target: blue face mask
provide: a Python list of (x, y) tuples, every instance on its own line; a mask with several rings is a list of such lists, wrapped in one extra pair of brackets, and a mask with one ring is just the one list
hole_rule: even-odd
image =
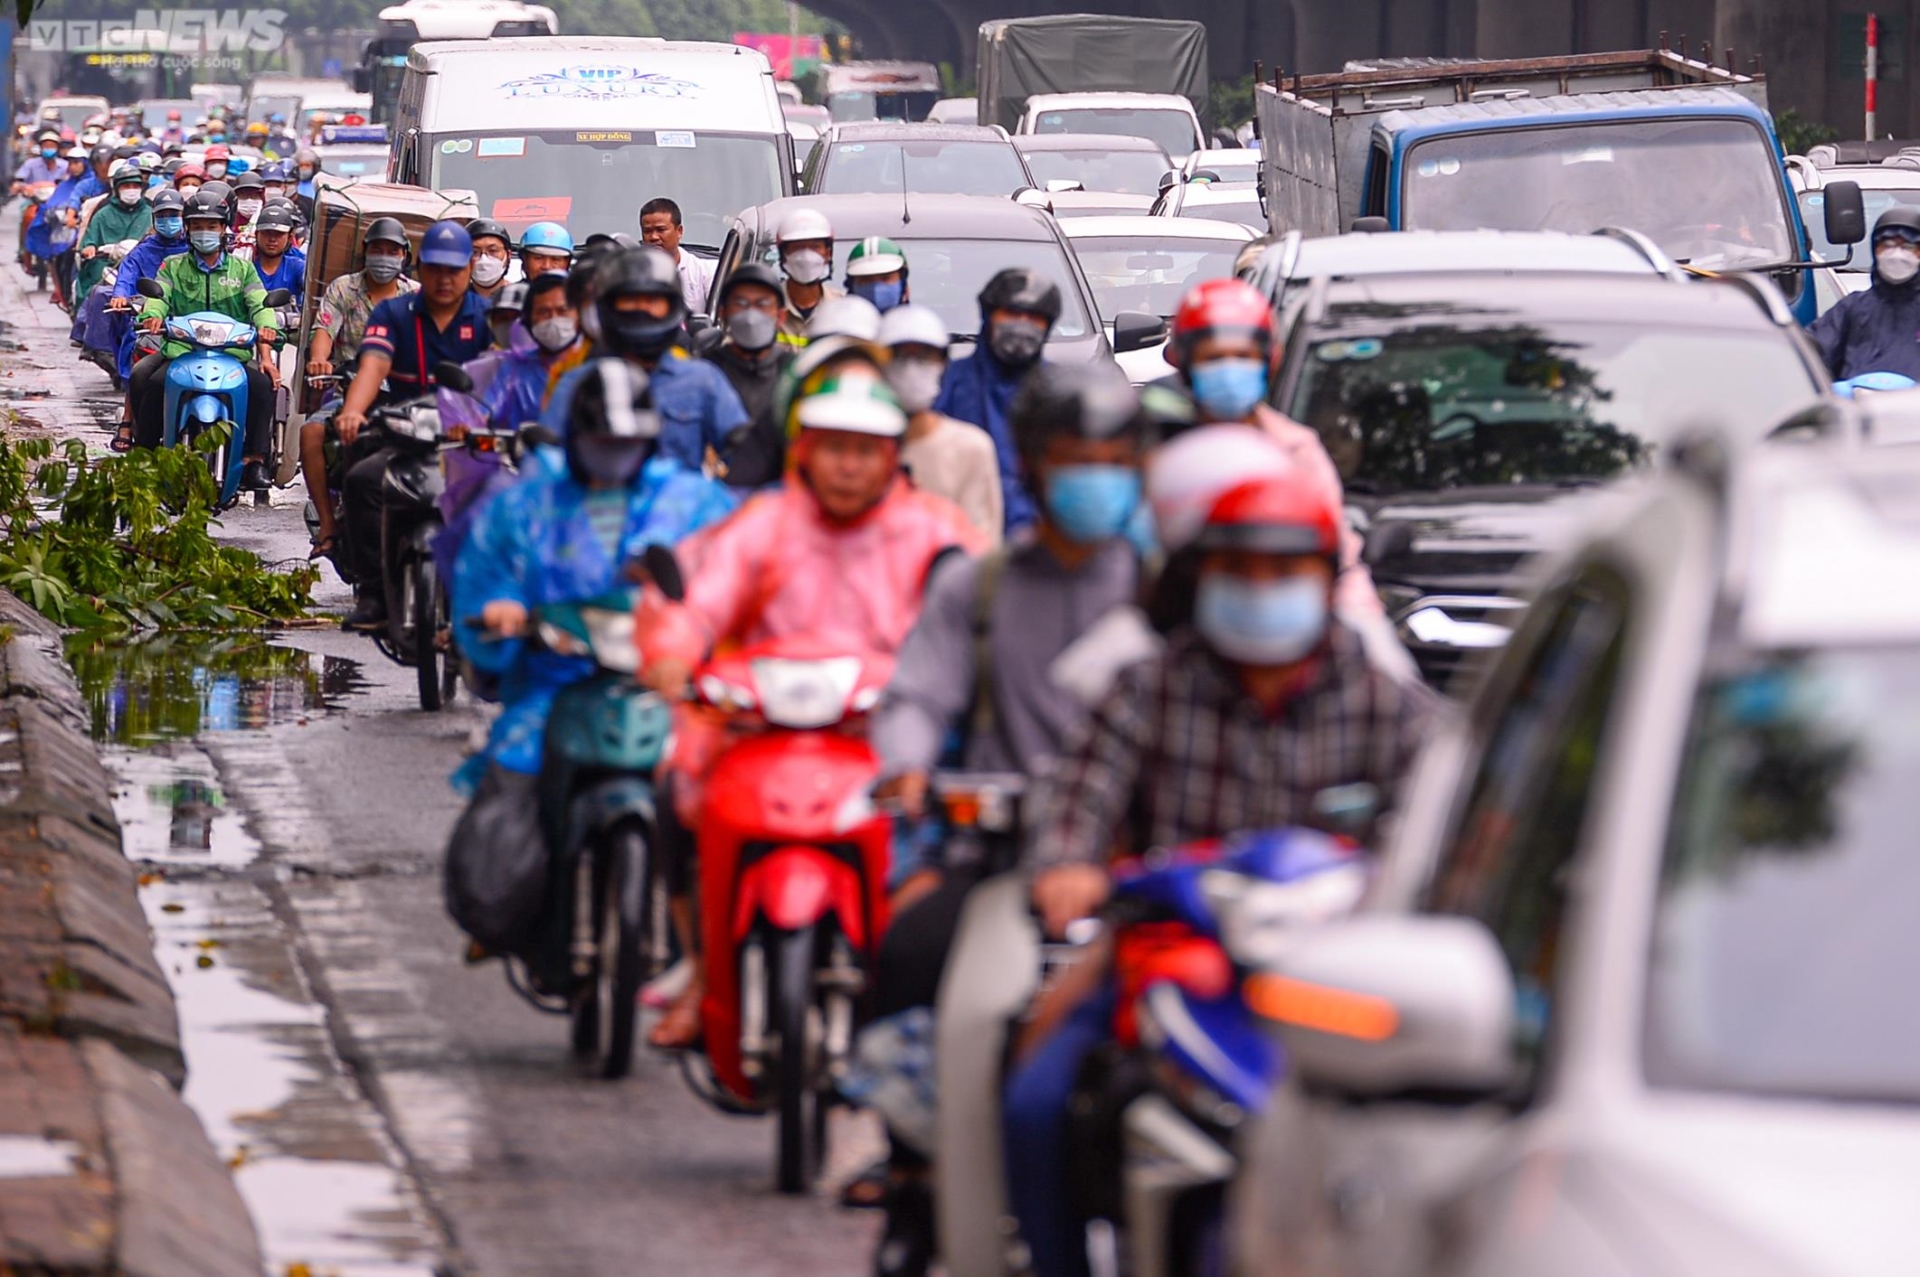
[(851, 282), (852, 293), (870, 302), (883, 314), (902, 304), (905, 285), (904, 281), (876, 282), (860, 280)]
[(1045, 503), (1049, 519), (1068, 539), (1084, 545), (1117, 536), (1124, 532), (1140, 500), (1141, 484), (1139, 472), (1131, 467), (1107, 465), (1077, 465), (1049, 468), (1045, 474)]
[(184, 231), (184, 219), (179, 216), (165, 217), (156, 217), (153, 224), (156, 232), (160, 237), (168, 239), (178, 239)]
[(1209, 421), (1223, 422), (1245, 420), (1267, 392), (1267, 376), (1265, 364), (1256, 359), (1221, 359), (1196, 366), (1190, 372), (1189, 379), (1196, 403)]
[(1215, 651), (1230, 661), (1255, 666), (1287, 665), (1305, 657), (1317, 647), (1326, 633), (1328, 605), (1326, 584), (1317, 576), (1292, 577), (1276, 581), (1252, 581), (1215, 570), (1202, 577), (1196, 594), (1194, 620), (1197, 630)]
[(42, 148), (40, 154), (43, 159), (51, 160), (57, 157), (57, 149), (53, 148)]

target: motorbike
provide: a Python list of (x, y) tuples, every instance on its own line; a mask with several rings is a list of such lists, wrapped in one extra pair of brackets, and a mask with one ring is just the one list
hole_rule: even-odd
[(18, 227), (20, 264), (34, 277), (36, 291), (46, 291), (52, 258), (38, 256), (30, 252), (27, 246), (29, 229), (40, 210), (56, 189), (56, 183), (38, 182), (27, 186), (22, 195), (22, 210)]
[[(1218, 1277), (1225, 1272), (1222, 1243), (1225, 1191), (1237, 1169), (1236, 1135), (1264, 1106), (1285, 1060), (1244, 999), (1244, 979), (1270, 959), (1289, 931), (1350, 910), (1367, 883), (1364, 860), (1352, 843), (1312, 830), (1283, 828), (1157, 851), (1117, 869), (1112, 897), (1098, 922), (1113, 957), (1104, 981), (1113, 1001), (1110, 1039), (1084, 1067), (1069, 1118), (1069, 1191), (1085, 1230), (1091, 1270), (1135, 1277)], [(1022, 874), (1002, 874), (970, 895), (942, 984), (934, 1035), (940, 1070), (936, 1204), (943, 1259), (951, 1277), (1008, 1277), (1024, 1266), (1010, 1235), (1000, 1106), (1010, 1037), (1063, 954), (1043, 942)]]
[[(550, 653), (593, 659), (599, 672), (562, 690), (549, 714), (541, 782), (543, 824), (556, 851), (549, 913), (535, 950), (544, 957), (508, 959), (528, 968), (529, 980), (515, 983), (515, 989), (541, 1009), (570, 1015), (572, 1051), (592, 1074), (613, 1080), (630, 1070), (641, 984), (665, 955), (654, 952), (654, 941), (664, 944), (668, 931), (662, 909), (657, 908), (651, 853), (655, 818), (653, 773), (665, 750), (673, 723), (668, 701), (636, 683), (633, 596), (616, 590), (600, 598), (537, 609), (528, 640)], [(676, 566), (655, 547), (647, 556), (649, 574), (671, 599), (682, 594)]]
[[(258, 338), (253, 326), (216, 312), (197, 312), (187, 315), (166, 317), (163, 336), (191, 346), (190, 352), (169, 362), (165, 376), (162, 447), (190, 444), (208, 430), (221, 430), (220, 443), (208, 453), (208, 463), (220, 488), (219, 506), (224, 509), (237, 503), (244, 460), (244, 438), (248, 404), (248, 383), (243, 362), (227, 353), (229, 348), (251, 348)], [(155, 299), (164, 298), (164, 289), (156, 279), (139, 280), (140, 295)], [(275, 290), (266, 297), (268, 307), (283, 305), (291, 298), (287, 290)], [(256, 494), (256, 503), (264, 504), (264, 494)]]
[(1868, 395), (1913, 389), (1916, 385), (1915, 380), (1902, 374), (1887, 372), (1870, 372), (1833, 383), (1832, 391), (1836, 396), (1844, 398), (1857, 398)]
[(117, 280), (121, 261), (140, 241), (130, 239), (103, 246), (100, 253), (110, 261), (93, 293), (89, 298), (78, 299), (83, 309), (88, 343), (83, 347), (81, 358), (93, 364), (107, 374), (116, 393), (125, 389), (117, 364), (118, 336), (125, 328), (114, 326), (126, 321), (107, 318), (124, 312), (108, 312), (107, 305)]
[(693, 681), (698, 700), (728, 715), (737, 734), (710, 771), (697, 833), (706, 993), (702, 1006), (704, 1054), (685, 1057), (688, 1080), (706, 1099), (729, 1112), (777, 1114), (776, 1181), (782, 1193), (807, 1192), (824, 1159), (827, 1115), (836, 1082), (848, 1068), (856, 1023), (886, 921), (891, 822), (870, 800), (880, 762), (862, 733), (862, 717), (877, 704), (891, 670), (891, 659), (855, 655), (810, 637), (788, 637), (757, 644), (707, 663)]
[(419, 702), (422, 710), (437, 711), (455, 696), (459, 665), (450, 648), (449, 584), (442, 581), (431, 550), (442, 525), (438, 502), (446, 483), (440, 452), (448, 445), (443, 438), (438, 410), (430, 396), (416, 400), (375, 409), (366, 426), (395, 452), (384, 478), (385, 496), (380, 542), (388, 615), (387, 629), (374, 635), (375, 644), (390, 660), (415, 669)]

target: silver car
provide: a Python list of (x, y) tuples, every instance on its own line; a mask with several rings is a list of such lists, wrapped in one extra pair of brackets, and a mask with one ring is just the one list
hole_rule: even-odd
[(1715, 447), (1684, 449), (1670, 473), (1630, 490), (1544, 572), (1537, 599), (1479, 693), (1442, 728), (1423, 760), (1363, 911), (1262, 956), (1247, 997), (1282, 1030), (1293, 1072), (1251, 1143), (1232, 1225), (1241, 1274), (1584, 1276), (1911, 1274), (1920, 1234), (1920, 1003), (1905, 983), (1920, 971), (1920, 855), (1920, 449), (1810, 445), (1761, 449), (1731, 467)]

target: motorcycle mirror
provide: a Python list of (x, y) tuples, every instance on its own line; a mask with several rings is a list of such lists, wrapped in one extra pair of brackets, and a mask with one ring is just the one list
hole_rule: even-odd
[(471, 393), (473, 389), (473, 382), (470, 375), (462, 365), (453, 361), (439, 361), (432, 371), (437, 384), (455, 392), (465, 394)]
[(649, 577), (665, 597), (674, 602), (681, 602), (685, 596), (684, 579), (672, 548), (656, 543), (647, 546), (643, 552), (642, 561)]
[(135, 286), (137, 291), (144, 297), (164, 300), (165, 296), (164, 288), (154, 278), (149, 277), (138, 280)]
[(1837, 246), (1857, 244), (1868, 237), (1863, 199), (1859, 183), (1851, 181), (1836, 181), (1822, 187), (1824, 232), (1829, 243)]
[(267, 293), (264, 300), (264, 306), (268, 309), (278, 309), (290, 305), (293, 299), (291, 291), (280, 287)]

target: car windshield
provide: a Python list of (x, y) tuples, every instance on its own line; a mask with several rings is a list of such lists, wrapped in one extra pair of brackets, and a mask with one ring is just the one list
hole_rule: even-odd
[(177, 109), (181, 114), (181, 124), (190, 126), (205, 115), (205, 109), (191, 99), (151, 99), (140, 102), (136, 109), (140, 112), (143, 123), (150, 129), (165, 127), (168, 122), (168, 111)]
[(915, 141), (838, 141), (826, 158), (818, 194), (892, 193), (907, 190), (915, 193), (1008, 196), (1030, 183), (1015, 151), (1007, 142)]
[(1785, 262), (1798, 258), (1784, 200), (1780, 168), (1766, 137), (1754, 124), (1732, 119), (1668, 119), (1544, 128), (1512, 128), (1434, 138), (1413, 146), (1405, 160), (1402, 223), (1408, 229), (1552, 230), (1583, 234), (1609, 226), (1641, 230), (1676, 260), (1709, 270)]
[(1920, 861), (1911, 852), (1920, 820), (1920, 651), (1859, 648), (1750, 653), (1722, 663), (1699, 694), (1664, 858), (1650, 959), (1644, 1036), (1645, 1068), (1654, 1084), (1855, 1099), (1920, 1099), (1920, 1002), (1899, 991), (1906, 975), (1920, 970), (1920, 936), (1909, 905), (1920, 890)]
[(1188, 200), (1183, 203), (1177, 215), (1183, 218), (1194, 218), (1230, 222), (1249, 227), (1263, 233), (1269, 231), (1269, 221), (1260, 204), (1258, 192), (1250, 189), (1244, 199), (1220, 200)]
[(882, 120), (913, 122), (924, 121), (939, 95), (934, 91), (876, 93), (864, 90), (853, 90), (831, 94), (826, 104), (831, 117), (835, 122)]
[[(1051, 241), (1015, 241), (968, 239), (914, 239), (896, 230), (887, 233), (898, 241), (908, 261), (910, 300), (936, 310), (956, 338), (974, 336), (982, 326), (977, 296), (991, 277), (1004, 268), (1026, 267), (1037, 271), (1060, 285), (1064, 311), (1052, 331), (1053, 338), (1070, 339), (1088, 337), (1094, 330), (1067, 260), (1059, 246)], [(847, 258), (859, 238), (837, 241), (833, 279), (844, 281)], [(763, 246), (762, 259), (770, 266), (777, 266), (777, 248), (770, 243)]]
[(1372, 304), (1336, 308), (1340, 328), (1309, 339), (1304, 367), (1288, 406), (1292, 416), (1317, 428), (1351, 491), (1382, 495), (1473, 487), (1597, 482), (1653, 464), (1660, 446), (1683, 428), (1712, 422), (1753, 437), (1815, 400), (1822, 391), (1784, 334), (1542, 320), (1505, 311), (1475, 317), (1449, 305), (1444, 314), (1407, 315), (1407, 308)]
[[(93, 115), (102, 113), (102, 108), (94, 103), (82, 101), (50, 104), (49, 109), (59, 122), (60, 127), (71, 129), (77, 132), (84, 126), (85, 121)], [(42, 122), (44, 123), (47, 117), (43, 111)]]
[(1151, 240), (1113, 237), (1073, 239), (1073, 249), (1087, 278), (1104, 321), (1110, 321), (1119, 312), (1143, 312), (1163, 317), (1174, 315), (1182, 296), (1196, 283), (1231, 275), (1240, 244), (1231, 241)]
[(1169, 162), (1165, 156), (1151, 151), (1074, 149), (1070, 150), (1029, 150), (1024, 153), (1028, 166), (1037, 184), (1042, 186), (1051, 181), (1078, 181), (1085, 191), (1115, 193), (1152, 197), (1158, 193), (1160, 177), (1169, 170)]
[(1196, 148), (1197, 138), (1192, 118), (1182, 111), (1159, 108), (1114, 107), (1110, 108), (1077, 108), (1043, 111), (1038, 114), (1032, 131), (1037, 134), (1075, 133), (1141, 137), (1153, 141), (1172, 157), (1183, 158)]
[(295, 95), (268, 94), (254, 97), (249, 104), (250, 122), (267, 122), (273, 114), (280, 114), (288, 121), (294, 120), (301, 108), (302, 99)]
[(674, 199), (683, 211), (685, 246), (716, 249), (724, 238), (728, 218), (738, 211), (782, 196), (782, 159), (772, 137), (647, 130), (578, 131), (427, 139), (433, 162), (428, 184), (435, 189), (472, 189), (482, 213), (517, 231), (545, 219), (564, 223), (576, 241), (596, 232), (637, 234), (639, 207), (656, 195)]
[[(1869, 273), (1872, 268), (1872, 256), (1866, 242), (1849, 246), (1836, 246), (1826, 239), (1824, 227), (1824, 194), (1819, 191), (1807, 191), (1798, 196), (1811, 247), (1811, 257), (1821, 260), (1847, 259), (1847, 265), (1837, 268), (1848, 273)], [(1895, 206), (1920, 208), (1920, 188), (1886, 190), (1862, 189), (1866, 225), (1870, 228), (1883, 213)]]
[(323, 150), (317, 152), (322, 171), (332, 175), (360, 179), (385, 176), (388, 155), (385, 149), (344, 152)]

